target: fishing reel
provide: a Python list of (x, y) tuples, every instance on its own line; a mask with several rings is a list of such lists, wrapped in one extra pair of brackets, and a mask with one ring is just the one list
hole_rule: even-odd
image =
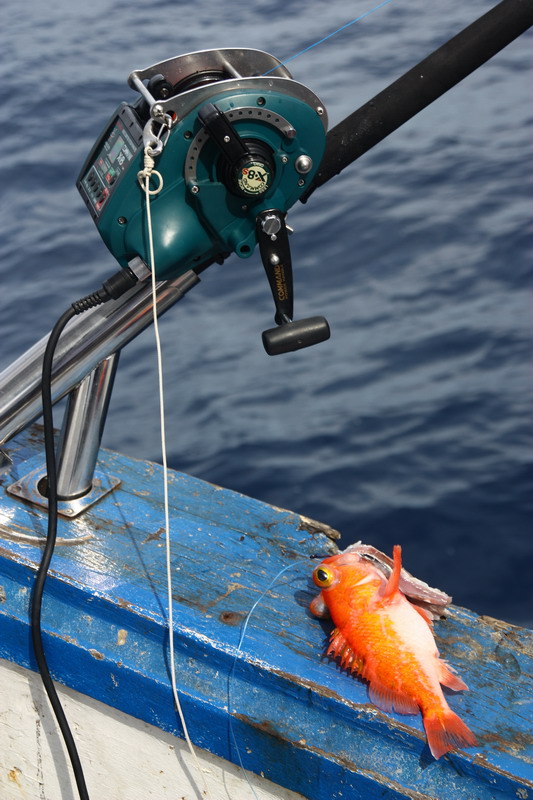
[(329, 338), (329, 325), (322, 316), (293, 322), (293, 282), (286, 213), (308, 188), (322, 158), (326, 142), (327, 114), (317, 95), (295, 80), (277, 58), (258, 50), (226, 49), (203, 51), (180, 56), (132, 73), (128, 84), (141, 94), (136, 103), (121, 103), (90, 152), (76, 184), (106, 245), (124, 269), (140, 260), (150, 265), (143, 189), (137, 176), (143, 168), (146, 149), (154, 160), (156, 172), (151, 177), (151, 209), (156, 277), (162, 281), (192, 270), (199, 272), (214, 261), (221, 263), (231, 252), (248, 259), (258, 244), (275, 303), (277, 327), (263, 333), (264, 348), (271, 355), (306, 347)]

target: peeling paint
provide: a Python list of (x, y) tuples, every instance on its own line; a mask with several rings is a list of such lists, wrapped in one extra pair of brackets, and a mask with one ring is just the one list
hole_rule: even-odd
[(166, 532), (164, 527), (160, 527), (154, 532), (149, 533), (147, 537), (140, 543), (143, 544), (156, 540), (160, 540), (162, 535)]
[[(517, 755), (527, 748), (533, 746), (533, 736), (519, 732), (506, 729), (504, 734), (493, 732), (478, 735), (479, 740), (485, 742), (492, 744), (494, 748), (502, 752), (512, 752)], [(527, 763), (533, 763), (533, 760), (524, 755), (524, 761)]]
[(341, 533), (337, 530), (330, 526), (307, 517), (300, 515), (300, 523), (297, 530), (305, 531), (312, 535), (324, 535), (334, 542), (341, 539)]
[(237, 612), (227, 611), (223, 611), (219, 616), (220, 621), (225, 624), (235, 626), (239, 624), (243, 620), (245, 616), (243, 613)]
[(19, 778), (22, 774), (21, 770), (17, 767), (13, 767), (8, 773), (8, 779), (14, 783), (21, 788), (23, 788)]
[(385, 789), (392, 789), (410, 800), (432, 800), (428, 795), (410, 790), (401, 784), (386, 778), (374, 771), (363, 769), (352, 761), (338, 753), (332, 754), (309, 744), (304, 740), (292, 740), (284, 735), (267, 720), (257, 721), (244, 714), (236, 713), (232, 715), (237, 719), (255, 729), (267, 734), (291, 747), (305, 750), (328, 760), (337, 762), (346, 770), (352, 773), (357, 781), (361, 775), (367, 777)]
[[(227, 707), (246, 714), (262, 728), (252, 729), (245, 719), (233, 719), (244, 736), (242, 754), (250, 769), (267, 769), (267, 756), (285, 752), (294, 771), (303, 770), (294, 785), (315, 800), (331, 800), (335, 796), (382, 797), (494, 800), (501, 796), (533, 800), (533, 788), (527, 789), (533, 757), (531, 687), (533, 636), (522, 629), (454, 607), (447, 622), (436, 624), (442, 654), (465, 678), (472, 691), (449, 700), (473, 728), (480, 742), (479, 754), (459, 753), (436, 764), (422, 760), (425, 737), (419, 720), (383, 713), (368, 702), (363, 684), (320, 662), (322, 628), (306, 611), (309, 594), (297, 587), (307, 585), (312, 566), (309, 555), (337, 549), (325, 526), (220, 489), (216, 493), (199, 480), (180, 475), (172, 489), (172, 563), (182, 568), (175, 573), (178, 605), (174, 619), (180, 688), (189, 706), (203, 708), (208, 749), (227, 746)], [(57, 555), (47, 601), (53, 630), (48, 629), (58, 676), (96, 699), (138, 714), (141, 719), (169, 731), (176, 728), (162, 644), (167, 641), (165, 570), (160, 557), (158, 528), (162, 518), (157, 497), (148, 502), (131, 488), (142, 484), (145, 464), (115, 456), (126, 479), (119, 495), (120, 504), (105, 500), (88, 515), (87, 525), (102, 532), (82, 550), (64, 548)], [(0, 639), (11, 659), (25, 660), (26, 635), (11, 635), (27, 629), (27, 588), (33, 584), (36, 551), (3, 540), (5, 568), (0, 578), (6, 597), (0, 615), (10, 635)], [(259, 604), (244, 647), (237, 649), (239, 625), (266, 588), (269, 592)], [(295, 553), (299, 559), (292, 580), (268, 589), (271, 580)], [(309, 786), (303, 765), (314, 764), (323, 781), (337, 776), (341, 782)], [(227, 677), (235, 662), (242, 668), (233, 670), (230, 702)], [(17, 754), (6, 765), (0, 779), (7, 783), (7, 769), (18, 760)], [(30, 511), (16, 507), (23, 525)], [(343, 785), (343, 769), (350, 784)]]

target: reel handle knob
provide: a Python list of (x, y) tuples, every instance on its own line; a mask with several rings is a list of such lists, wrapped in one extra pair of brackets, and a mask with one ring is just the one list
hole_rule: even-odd
[(268, 355), (276, 355), (304, 348), (329, 339), (330, 329), (326, 319), (320, 316), (312, 317), (298, 321), (293, 321), (293, 292), (292, 265), (285, 214), (276, 209), (267, 209), (258, 214), (256, 220), (256, 233), (263, 264), (268, 278), (276, 309), (275, 321), (278, 327), (262, 332), (263, 344)]
[(330, 338), (330, 329), (327, 320), (322, 316), (314, 316), (296, 321), (282, 324), (262, 332), (263, 345), (267, 354), (272, 356), (305, 348), (326, 340)]

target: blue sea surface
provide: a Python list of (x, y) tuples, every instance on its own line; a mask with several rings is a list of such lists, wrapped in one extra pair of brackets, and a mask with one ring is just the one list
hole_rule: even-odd
[[(533, 627), (532, 586), (533, 563), (532, 296), (531, 170), (533, 115), (530, 92), (532, 40), (530, 31), (291, 212), (296, 318), (323, 313), (331, 323), (332, 339), (307, 350), (270, 359), (263, 351), (260, 332), (273, 325), (273, 305), (258, 254), (247, 260), (235, 257), (204, 272), (201, 285), (162, 319), (170, 463), (173, 467), (327, 523), (341, 531), (345, 545), (359, 539), (386, 551), (401, 542), (407, 569), (454, 596), (454, 601), (484, 614)], [(96, 289), (116, 268), (74, 187), (78, 171), (101, 129), (121, 100), (135, 100), (126, 82), (129, 72), (177, 54), (215, 47), (257, 47), (285, 59), (373, 7), (373, 0), (289, 0), (170, 2), (4, 0), (0, 50), (1, 214), (0, 370), (47, 332), (70, 302)], [(495, 3), (491, 2), (396, 0), (290, 63), (292, 74), (320, 95), (333, 126)], [(103, 444), (138, 458), (161, 459), (153, 331), (149, 329), (123, 351)]]

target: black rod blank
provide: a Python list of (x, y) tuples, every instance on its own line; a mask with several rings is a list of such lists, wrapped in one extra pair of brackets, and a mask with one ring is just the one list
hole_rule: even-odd
[(322, 185), (474, 71), (533, 25), (533, 0), (504, 0), (428, 56), (368, 102), (329, 131), (327, 135), (325, 154), (315, 178), (302, 199), (304, 203), (314, 189)]

